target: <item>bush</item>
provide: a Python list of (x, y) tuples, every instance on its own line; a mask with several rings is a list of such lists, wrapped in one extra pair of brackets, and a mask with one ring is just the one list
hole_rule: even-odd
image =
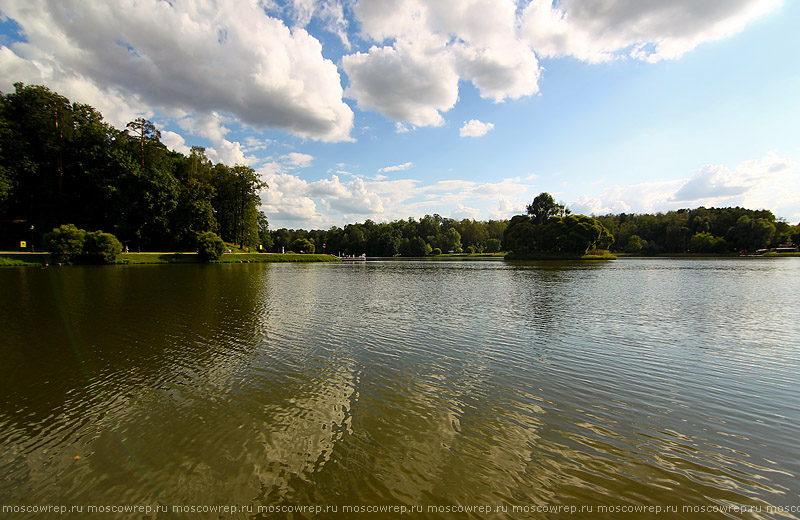
[(291, 249), (295, 251), (299, 251), (303, 253), (312, 254), (315, 252), (315, 246), (312, 242), (307, 239), (303, 238), (298, 238), (291, 243)]
[(78, 228), (73, 224), (64, 224), (45, 235), (45, 240), (48, 248), (57, 262), (70, 263), (79, 257), (84, 252), (84, 243), (86, 239), (86, 232)]
[(438, 248), (433, 248), (432, 252), (430, 253), (433, 255), (440, 255), (442, 254), (442, 250), (441, 249), (437, 247)]
[(88, 262), (109, 264), (114, 263), (117, 257), (122, 251), (122, 245), (116, 237), (112, 234), (99, 231), (86, 233), (83, 252), (85, 257)]
[(206, 232), (199, 235), (197, 241), (198, 245), (198, 249), (197, 251), (201, 258), (206, 261), (218, 260), (222, 255), (225, 249), (225, 245), (222, 239), (215, 232)]

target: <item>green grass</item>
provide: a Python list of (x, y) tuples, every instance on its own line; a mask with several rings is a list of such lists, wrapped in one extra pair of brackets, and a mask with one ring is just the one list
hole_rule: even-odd
[(43, 264), (35, 263), (37, 264), (27, 262), (20, 260), (4, 257), (0, 257), (0, 267), (11, 266), (20, 267), (39, 266)]
[[(298, 263), (321, 262), (341, 262), (338, 258), (330, 255), (312, 254), (300, 254), (240, 253), (223, 254), (222, 258), (211, 263), (277, 263), (294, 262)], [(170, 264), (203, 263), (197, 253), (153, 252), (144, 252), (142, 253), (121, 253), (114, 264), (121, 265)], [(40, 267), (50, 264), (49, 254), (26, 255), (9, 253), (0, 255), (0, 267)]]
[(543, 254), (521, 255), (508, 254), (505, 258), (509, 260), (542, 261), (561, 261), (584, 260), (614, 260), (618, 257), (606, 250), (590, 250), (587, 254), (583, 255), (567, 254)]
[(613, 260), (617, 259), (617, 256), (613, 254), (608, 251), (591, 251), (587, 254), (580, 257), (583, 260)]
[(327, 262), (331, 263), (340, 262), (339, 258), (330, 255), (316, 254), (300, 254), (288, 253), (284, 254), (270, 253), (240, 253), (236, 254), (224, 254), (221, 258), (213, 263), (273, 263), (296, 262), (306, 263), (313, 262)]
[[(212, 261), (211, 263), (265, 263), (288, 262), (339, 262), (338, 258), (328, 255), (306, 254), (282, 254), (260, 253), (225, 253), (219, 260)], [(129, 265), (146, 264), (202, 263), (202, 261), (197, 253), (182, 253), (149, 252), (145, 253), (124, 253), (119, 256), (116, 263)]]
[(0, 266), (29, 267), (40, 267), (49, 263), (49, 254), (16, 254), (10, 253), (0, 256)]

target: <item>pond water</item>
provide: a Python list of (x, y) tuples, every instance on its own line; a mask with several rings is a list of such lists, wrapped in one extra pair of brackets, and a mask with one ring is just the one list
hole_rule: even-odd
[[(572, 508), (580, 513), (630, 513), (646, 505), (666, 518), (719, 518), (724, 507), (732, 518), (800, 518), (800, 258), (781, 259), (621, 259), (613, 262), (509, 263), (502, 261), (382, 261), (347, 264), (244, 264), (0, 269), (0, 506), (11, 506), (19, 518), (50, 517), (32, 506), (79, 508), (103, 507), (125, 518), (270, 518), (337, 518), (366, 517), (394, 505), (414, 512), (416, 518), (556, 518), (544, 508)], [(745, 514), (729, 511), (741, 505), (754, 509)], [(110, 507), (141, 507), (132, 513)]]

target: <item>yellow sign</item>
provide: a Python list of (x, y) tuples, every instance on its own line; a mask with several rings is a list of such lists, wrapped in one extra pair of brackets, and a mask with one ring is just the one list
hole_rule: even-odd
[(27, 247), (27, 242), (25, 241), (20, 241), (20, 248), (24, 248), (23, 249)]

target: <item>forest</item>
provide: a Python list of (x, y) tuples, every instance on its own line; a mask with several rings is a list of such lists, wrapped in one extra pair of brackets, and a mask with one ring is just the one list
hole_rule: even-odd
[(32, 249), (43, 250), (45, 235), (60, 225), (71, 224), (85, 230), (111, 233), (132, 251), (195, 251), (199, 236), (212, 231), (226, 242), (250, 249), (274, 252), (328, 253), (333, 255), (402, 256), (412, 257), (450, 253), (493, 254), (503, 251), (522, 253), (581, 253), (593, 247), (634, 254), (693, 253), (727, 254), (800, 243), (800, 227), (776, 218), (772, 211), (740, 208), (710, 208), (682, 209), (657, 214), (575, 215), (544, 192), (528, 206), (526, 215), (518, 215), (509, 220), (456, 220), (436, 214), (384, 223), (368, 221), (323, 230), (269, 229), (267, 218), (260, 210), (259, 192), (267, 187), (252, 168), (242, 165), (213, 164), (199, 146), (186, 155), (170, 150), (160, 140), (160, 132), (152, 122), (141, 118), (129, 123), (123, 131), (107, 124), (96, 108), (73, 102), (43, 86), (26, 86), (17, 82), (14, 93), (0, 94), (0, 249), (17, 250), (22, 240)]
[(81, 229), (110, 233), (131, 250), (195, 250), (198, 235), (211, 230), (228, 242), (256, 249), (267, 232), (267, 219), (259, 210), (259, 191), (266, 187), (251, 168), (241, 165), (212, 164), (202, 148), (193, 147), (189, 156), (169, 150), (160, 142), (160, 133), (152, 122), (139, 118), (119, 130), (105, 122), (102, 115), (91, 106), (72, 102), (42, 86), (26, 86), (17, 82), (14, 93), (0, 95), (0, 249), (15, 249), (23, 239), (37, 250), (43, 249), (45, 235), (59, 225), (72, 224)]

